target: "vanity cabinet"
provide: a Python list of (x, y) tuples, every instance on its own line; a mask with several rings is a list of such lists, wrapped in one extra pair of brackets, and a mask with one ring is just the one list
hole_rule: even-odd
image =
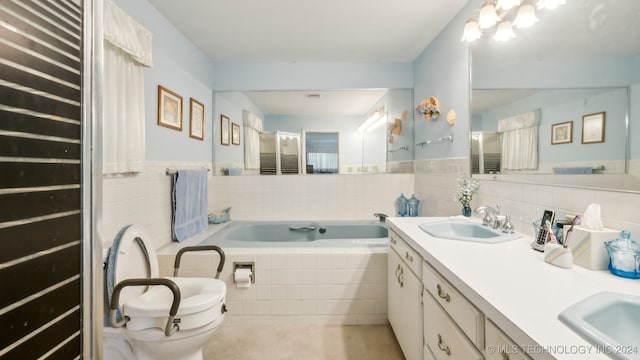
[(466, 297), (402, 238), (394, 231), (389, 228), (388, 279), (388, 318), (406, 359), (446, 360), (532, 360), (504, 332), (489, 319)]
[(397, 234), (390, 230), (389, 234), (390, 248), (388, 255), (388, 317), (399, 344), (407, 360), (419, 360), (423, 358), (423, 351), (422, 296), (423, 285), (419, 277), (422, 258), (401, 239)]

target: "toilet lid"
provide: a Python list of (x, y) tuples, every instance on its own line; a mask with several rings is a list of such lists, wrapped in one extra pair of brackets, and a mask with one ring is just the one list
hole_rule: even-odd
[[(159, 271), (156, 252), (152, 245), (147, 243), (151, 238), (141, 227), (133, 225), (126, 226), (118, 233), (110, 250), (107, 263), (107, 286), (109, 301), (110, 303), (113, 294), (113, 290), (116, 284), (125, 279), (134, 278), (143, 278), (158, 277)], [(124, 288), (121, 292), (119, 300), (120, 305), (144, 293), (148, 287), (140, 286)]]

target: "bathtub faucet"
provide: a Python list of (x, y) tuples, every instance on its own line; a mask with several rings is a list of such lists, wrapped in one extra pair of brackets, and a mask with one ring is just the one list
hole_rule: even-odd
[(373, 215), (374, 217), (378, 217), (380, 221), (381, 222), (385, 222), (385, 221), (388, 216), (388, 215), (380, 213), (374, 213)]
[(298, 226), (290, 225), (289, 228), (289, 230), (298, 231), (313, 231), (317, 228), (314, 226)]

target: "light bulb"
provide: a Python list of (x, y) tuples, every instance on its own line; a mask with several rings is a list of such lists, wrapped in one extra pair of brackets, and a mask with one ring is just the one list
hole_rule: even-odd
[(473, 42), (474, 41), (478, 39), (482, 36), (482, 33), (479, 28), (478, 25), (477, 21), (473, 19), (468, 19), (466, 23), (465, 24), (463, 34), (461, 41)]
[(486, 2), (483, 6), (480, 11), (479, 18), (479, 26), (482, 30), (490, 27), (496, 24), (500, 19), (497, 15), (494, 5), (490, 2)]
[(492, 38), (496, 41), (507, 41), (513, 38), (515, 38), (515, 33), (513, 32), (512, 25), (510, 21), (502, 21), (498, 26), (495, 34)]
[(498, 0), (496, 6), (497, 9), (501, 9), (506, 11), (510, 9), (519, 5), (520, 5), (521, 1), (522, 0)]
[(519, 28), (525, 28), (533, 26), (538, 20), (535, 14), (535, 11), (533, 6), (529, 4), (526, 4), (521, 6), (518, 10), (516, 17), (513, 24)]

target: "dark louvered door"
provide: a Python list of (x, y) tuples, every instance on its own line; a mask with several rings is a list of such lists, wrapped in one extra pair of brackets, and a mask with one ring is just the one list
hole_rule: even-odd
[(0, 0), (0, 359), (76, 359), (81, 357), (82, 339), (81, 325), (82, 309), (81, 249), (82, 219), (81, 205), (82, 139), (81, 85), (82, 71), (82, 8), (73, 0)]

